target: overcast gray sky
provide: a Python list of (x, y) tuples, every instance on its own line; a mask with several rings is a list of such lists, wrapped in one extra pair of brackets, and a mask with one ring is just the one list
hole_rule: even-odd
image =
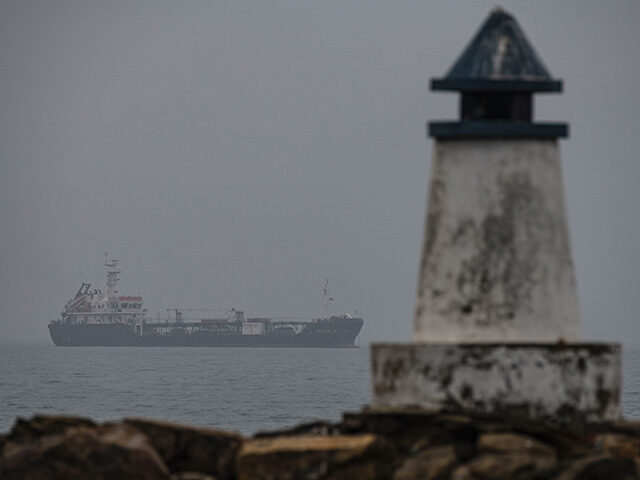
[[(122, 260), (122, 293), (141, 291), (152, 314), (171, 305), (198, 307), (236, 307), (261, 315), (320, 315), (322, 280), (328, 276), (338, 312), (358, 310), (366, 320), (362, 340), (409, 340), (432, 145), (425, 135), (425, 121), (456, 117), (456, 96), (428, 92), (428, 78), (443, 75), (491, 9), (495, 1), (300, 2), (50, 1), (1, 1), (0, 6), (0, 339), (48, 341), (47, 326), (84, 280), (104, 289), (103, 252)], [(640, 1), (599, 2), (579, 1), (508, 1), (501, 4), (515, 15), (553, 75), (564, 79), (566, 94), (538, 96), (536, 119), (570, 121), (572, 137), (562, 143), (566, 193), (585, 335), (590, 339), (615, 339), (640, 345), (640, 261), (637, 253), (640, 243)]]

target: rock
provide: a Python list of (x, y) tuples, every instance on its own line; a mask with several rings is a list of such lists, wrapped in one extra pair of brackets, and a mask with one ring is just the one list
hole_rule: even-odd
[[(80, 417), (62, 416), (52, 416), (36, 415), (29, 419), (18, 418), (9, 433), (5, 438), (4, 447), (0, 441), (0, 450), (8, 455), (17, 446), (37, 440), (47, 435), (59, 434), (71, 428), (82, 427), (94, 428), (98, 426), (90, 419)], [(6, 447), (6, 452), (3, 451)]]
[(546, 458), (525, 453), (509, 452), (511, 453), (493, 454), (482, 454), (466, 464), (470, 472), (476, 477), (484, 479), (501, 480), (523, 480), (544, 479), (549, 478), (549, 474), (554, 470), (557, 464), (557, 460), (553, 457)]
[(481, 435), (478, 440), (478, 448), (481, 450), (486, 450), (500, 452), (518, 452), (525, 451), (544, 456), (556, 456), (554, 449), (549, 446), (530, 436), (522, 434), (509, 432), (502, 432), (500, 433), (489, 433)]
[(573, 458), (586, 456), (591, 454), (594, 448), (595, 434), (591, 433), (577, 433), (569, 431), (557, 430), (547, 430), (543, 431), (533, 431), (529, 432), (539, 440), (552, 447), (557, 453), (559, 458)]
[(625, 420), (621, 420), (611, 423), (610, 428), (613, 432), (627, 434), (636, 437), (640, 437), (640, 420), (634, 420), (636, 421), (626, 419)]
[(135, 429), (121, 425), (113, 425), (106, 427), (92, 428), (85, 426), (64, 429), (62, 433), (46, 435), (39, 439), (15, 445), (10, 452), (6, 451), (0, 462), (0, 477), (4, 480), (59, 480), (112, 479), (169, 480), (169, 471), (153, 448), (149, 444), (146, 437)]
[(231, 479), (235, 477), (235, 460), (236, 454), (243, 440), (241, 436), (231, 433), (210, 429), (198, 428), (164, 422), (136, 419), (126, 419), (124, 423), (139, 430), (147, 436), (151, 444), (157, 451), (171, 472), (199, 472), (214, 476), (220, 480)]
[(378, 436), (370, 434), (363, 435), (313, 436), (295, 436), (255, 439), (249, 440), (244, 443), (238, 455), (238, 480), (267, 480), (320, 479), (345, 480), (350, 479), (369, 480), (390, 478), (394, 464), (393, 449), (384, 443)]
[(273, 431), (265, 431), (254, 434), (254, 438), (266, 438), (278, 436), (303, 435), (321, 435), (325, 436), (332, 435), (338, 435), (341, 433), (340, 426), (334, 423), (323, 421), (316, 421), (314, 422), (304, 423), (291, 428)]
[(315, 422), (246, 439), (236, 434), (148, 420), (126, 420), (121, 423), (98, 425), (84, 418), (36, 416), (28, 420), (19, 419), (8, 434), (0, 437), (0, 479), (104, 479), (149, 478), (153, 480), (313, 479), (476, 480), (622, 480), (640, 477), (640, 426), (629, 422), (610, 424), (578, 424), (568, 427), (535, 422), (516, 422), (509, 418), (483, 417), (410, 409), (369, 409), (359, 413), (346, 414), (342, 423)]
[(463, 465), (456, 468), (452, 473), (450, 477), (451, 480), (481, 480), (472, 473), (470, 468), (466, 465)]
[(630, 436), (621, 434), (602, 434), (597, 437), (596, 442), (596, 446), (603, 452), (615, 458), (628, 458), (632, 459), (640, 457), (640, 437), (634, 438)]
[(441, 477), (456, 464), (457, 460), (455, 449), (452, 445), (448, 446), (429, 448), (407, 458), (401, 466), (395, 473), (394, 480), (434, 480)]
[[(557, 456), (555, 450), (534, 438), (521, 434), (504, 432), (502, 433), (489, 433), (481, 435), (478, 440), (478, 447), (479, 455), (466, 464), (467, 470), (471, 477), (488, 478), (499, 480), (523, 480), (547, 478), (550, 473), (557, 467)], [(458, 474), (461, 478), (465, 478), (461, 470)]]
[(602, 455), (600, 456), (592, 456), (580, 459), (575, 461), (557, 477), (553, 480), (638, 480), (640, 472), (634, 460), (630, 459), (617, 459)]
[(343, 419), (344, 431), (355, 433), (369, 433), (384, 436), (388, 441), (401, 450), (410, 451), (416, 443), (426, 444), (430, 446), (436, 446), (453, 443), (458, 451), (458, 456), (469, 457), (474, 455), (477, 432), (476, 427), (468, 416), (447, 414), (440, 412), (408, 407), (400, 408), (384, 408), (366, 409), (361, 412), (351, 413), (345, 413)]
[(181, 472), (172, 475), (170, 480), (216, 480), (216, 478), (202, 473), (196, 472)]

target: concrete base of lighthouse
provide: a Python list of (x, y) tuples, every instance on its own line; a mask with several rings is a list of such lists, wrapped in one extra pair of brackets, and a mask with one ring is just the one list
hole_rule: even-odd
[(504, 343), (483, 344), (479, 343), (385, 343), (372, 345), (371, 352), (373, 387), (373, 407), (416, 407), (489, 415), (514, 415), (530, 419), (548, 420), (561, 423), (576, 422), (602, 422), (620, 419), (621, 349), (619, 344), (589, 343), (572, 344), (526, 343), (522, 344)]

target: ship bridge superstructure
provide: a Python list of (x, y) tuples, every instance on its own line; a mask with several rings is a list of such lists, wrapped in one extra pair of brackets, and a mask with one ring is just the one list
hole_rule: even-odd
[(81, 324), (96, 323), (118, 323), (131, 325), (142, 326), (146, 314), (146, 310), (143, 305), (143, 300), (141, 294), (120, 296), (117, 287), (121, 270), (117, 259), (108, 260), (108, 256), (105, 252), (106, 283), (107, 289), (105, 293), (98, 289), (91, 289), (91, 284), (83, 282), (75, 297), (68, 301), (63, 310), (61, 315), (63, 323)]

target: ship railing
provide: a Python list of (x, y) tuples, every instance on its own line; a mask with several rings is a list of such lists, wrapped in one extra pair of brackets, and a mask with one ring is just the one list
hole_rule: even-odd
[(120, 312), (116, 311), (116, 312), (111, 311), (93, 312), (86, 312), (77, 311), (73, 312), (63, 312), (68, 316), (126, 316), (124, 315), (133, 316), (138, 316), (142, 314), (142, 311), (126, 311)]

